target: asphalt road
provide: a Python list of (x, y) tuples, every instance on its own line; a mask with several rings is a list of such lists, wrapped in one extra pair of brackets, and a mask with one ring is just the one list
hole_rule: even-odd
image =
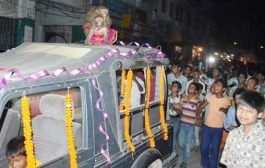
[[(200, 165), (201, 157), (199, 149), (198, 151), (193, 150), (191, 153), (189, 163), (187, 164), (187, 168), (201, 168)], [(178, 152), (179, 156), (177, 160), (178, 160), (177, 163), (177, 165), (173, 167), (175, 168), (179, 168), (182, 161), (183, 154), (182, 150), (178, 145)], [(220, 166), (219, 168), (221, 168)]]

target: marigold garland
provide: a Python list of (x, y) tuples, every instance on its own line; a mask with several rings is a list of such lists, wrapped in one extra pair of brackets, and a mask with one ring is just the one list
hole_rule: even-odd
[(127, 82), (125, 96), (125, 109), (124, 126), (124, 131), (125, 139), (127, 143), (127, 144), (132, 152), (135, 152), (135, 148), (131, 140), (129, 132), (129, 128), (130, 122), (129, 124), (130, 108), (130, 103), (131, 93), (132, 83), (133, 75), (132, 70), (130, 70), (127, 75)]
[[(125, 86), (125, 80), (126, 70), (122, 70), (121, 77), (120, 92), (120, 97), (124, 98)], [(121, 110), (119, 111), (124, 110), (124, 103), (121, 99), (120, 104), (119, 110)]]
[(164, 104), (165, 98), (164, 99), (165, 91), (164, 93), (165, 77), (165, 71), (164, 67), (161, 68), (160, 81), (160, 120), (164, 134), (163, 137), (164, 140), (168, 140), (168, 130), (165, 118)]
[(76, 158), (77, 158), (76, 153), (74, 139), (73, 133), (72, 112), (72, 102), (71, 95), (69, 93), (65, 96), (66, 114), (66, 130), (68, 146), (69, 156), (70, 154), (70, 162), (71, 168), (78, 168)]
[(147, 87), (146, 96), (145, 108), (144, 112), (145, 126), (146, 132), (149, 138), (150, 142), (150, 147), (155, 147), (155, 143), (154, 139), (150, 126), (149, 113), (150, 97), (151, 87), (150, 89), (151, 85), (151, 70), (148, 68), (146, 71), (146, 89)]
[(32, 134), (31, 119), (30, 114), (29, 101), (27, 97), (26, 96), (22, 96), (21, 100), (22, 116), (22, 120), (24, 127), (24, 134), (25, 140), (24, 145), (25, 143), (25, 148), (27, 156), (27, 167), (34, 168), (36, 168), (36, 163), (34, 154), (34, 150), (32, 138)]

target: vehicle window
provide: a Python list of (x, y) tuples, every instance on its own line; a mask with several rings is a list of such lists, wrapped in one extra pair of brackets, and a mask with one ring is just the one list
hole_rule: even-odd
[(12, 102), (10, 100), (9, 103), (8, 101), (4, 107), (2, 114), (0, 118), (0, 131), (1, 133), (2, 129), (4, 122), (8, 109), (12, 106)]
[[(129, 101), (130, 99), (130, 108), (133, 108), (138, 107), (142, 104), (144, 103), (145, 89), (145, 82), (144, 72), (141, 70), (131, 70), (133, 71), (127, 70), (121, 70), (123, 71), (118, 71), (116, 72), (117, 80), (117, 89), (119, 101), (120, 110), (124, 110), (126, 101), (128, 100)], [(130, 96), (128, 99), (126, 96), (126, 90), (129, 89), (128, 84), (128, 83), (131, 79), (131, 85), (130, 90), (131, 88)]]
[[(132, 78), (132, 83), (130, 97), (131, 108), (137, 107), (145, 103), (146, 99), (146, 84), (147, 69), (143, 69), (145, 70), (132, 70), (133, 77)], [(117, 86), (118, 97), (120, 110), (124, 110), (125, 103), (126, 101), (126, 97), (125, 95), (127, 86), (129, 70), (122, 70), (116, 72)], [(150, 100), (148, 101), (152, 102), (159, 101), (159, 91), (160, 77), (161, 67), (151, 67), (150, 70)], [(123, 87), (122, 85), (123, 82)]]
[[(71, 88), (69, 91), (68, 89), (46, 92), (36, 94), (26, 95), (29, 101), (30, 110), (31, 124), (33, 132), (33, 139), (35, 155), (35, 158), (44, 164), (51, 161), (56, 160), (60, 157), (69, 153), (68, 150), (67, 140), (66, 119), (66, 111), (65, 96), (69, 93), (71, 97), (72, 101), (72, 118), (74, 141), (75, 147), (78, 152), (82, 147), (82, 107), (80, 89), (78, 88)], [(16, 113), (20, 120), (20, 123), (14, 126), (19, 127), (15, 132), (12, 128), (12, 134), (11, 138), (17, 135), (23, 135), (23, 126), (21, 109), (21, 97), (18, 97), (11, 100), (5, 113), (5, 120), (8, 118), (9, 113)], [(4, 121), (2, 125), (2, 130), (11, 128), (5, 127), (6, 122), (8, 121)], [(10, 126), (14, 125), (9, 123)], [(1, 120), (2, 120), (3, 114)]]

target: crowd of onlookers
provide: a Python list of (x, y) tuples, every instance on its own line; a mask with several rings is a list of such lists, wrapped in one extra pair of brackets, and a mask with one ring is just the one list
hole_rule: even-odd
[[(228, 167), (252, 167), (265, 168), (265, 128), (263, 118), (265, 118), (265, 102), (264, 98), (265, 92), (265, 72), (258, 69), (239, 69), (234, 66), (230, 66), (227, 70), (217, 67), (210, 69), (204, 73), (202, 69), (188, 65), (183, 66), (179, 63), (172, 63), (167, 78), (169, 91), (167, 121), (173, 124), (173, 147), (172, 149), (173, 155), (178, 156), (177, 145), (179, 145), (183, 151), (183, 157), (179, 168), (186, 168), (189, 161), (190, 153), (193, 150), (201, 153), (201, 167), (206, 168), (215, 168), (219, 166)], [(222, 152), (221, 159), (219, 157), (219, 152)]]

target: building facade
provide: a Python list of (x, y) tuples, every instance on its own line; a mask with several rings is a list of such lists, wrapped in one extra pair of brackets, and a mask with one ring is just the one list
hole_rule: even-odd
[[(59, 0), (38, 0), (34, 1), (26, 0), (0, 0), (0, 17), (9, 21), (0, 21), (1, 25), (6, 23), (13, 24), (12, 29), (1, 27), (1, 37), (5, 34), (10, 33), (10, 45), (0, 48), (3, 50), (17, 46), (25, 41), (46, 42), (77, 43), (82, 43), (85, 38), (82, 27), (85, 21), (84, 17), (86, 13), (92, 6), (103, 5), (109, 9), (112, 20), (112, 27), (118, 31), (118, 39), (127, 43), (135, 41), (141, 44), (148, 43), (154, 46), (161, 45), (163, 51), (167, 54), (169, 58), (178, 59), (191, 60), (193, 54), (194, 46), (208, 47), (214, 45), (214, 40), (213, 35), (215, 31), (213, 22), (209, 19), (207, 12), (207, 0), (203, 0), (199, 3), (193, 0), (67, 0), (63, 1)], [(0, 41), (0, 46), (5, 43)]]

